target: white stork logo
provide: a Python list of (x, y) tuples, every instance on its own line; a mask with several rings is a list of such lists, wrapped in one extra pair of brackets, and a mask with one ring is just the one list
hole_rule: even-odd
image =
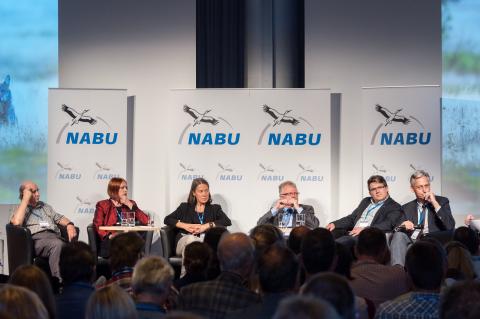
[(69, 115), (72, 119), (70, 125), (71, 126), (80, 122), (85, 122), (94, 125), (97, 123), (97, 120), (90, 116), (86, 115), (85, 115), (89, 110), (90, 109), (85, 109), (81, 112), (79, 112), (73, 108), (68, 106), (64, 103), (62, 106), (62, 111), (63, 111)]
[(264, 104), (263, 107), (263, 111), (268, 114), (274, 119), (273, 126), (279, 125), (282, 123), (287, 123), (291, 124), (295, 126), (299, 124), (301, 122), (300, 121), (292, 116), (286, 115), (292, 111), (293, 110), (286, 110), (286, 111), (282, 113), (273, 108), (268, 106), (269, 105)]
[(406, 125), (410, 123), (410, 119), (403, 115), (397, 114), (402, 111), (402, 108), (398, 109), (394, 112), (392, 112), (388, 109), (376, 103), (375, 110), (380, 113), (386, 118), (384, 127), (385, 126), (386, 126), (393, 123), (391, 122), (398, 122), (402, 123)]
[(194, 120), (193, 127), (202, 123), (208, 123), (212, 125), (217, 125), (219, 122), (219, 120), (212, 116), (206, 114), (212, 111), (209, 109), (202, 113), (201, 113), (193, 108), (189, 107), (188, 105), (184, 105), (183, 108), (184, 112), (185, 112), (191, 116), (192, 116)]

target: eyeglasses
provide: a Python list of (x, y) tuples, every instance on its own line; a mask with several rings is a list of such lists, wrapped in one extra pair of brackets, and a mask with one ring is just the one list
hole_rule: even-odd
[(297, 196), (301, 193), (297, 192), (288, 192), (290, 193), (285, 193), (279, 194), (282, 196)]
[(376, 187), (368, 190), (370, 191), (368, 192), (374, 192), (378, 190), (382, 190), (387, 187), (383, 185), (381, 186)]

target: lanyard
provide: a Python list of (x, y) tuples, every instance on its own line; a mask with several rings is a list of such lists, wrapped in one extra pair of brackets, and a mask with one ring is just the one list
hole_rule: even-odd
[(379, 202), (375, 204), (374, 204), (368, 208), (364, 218), (364, 220), (367, 220), (369, 213), (374, 210), (378, 207), (382, 206), (384, 202), (385, 201), (381, 201)]
[(204, 224), (205, 218), (205, 217), (204, 213), (201, 213), (197, 212), (197, 215), (200, 222), (200, 224)]

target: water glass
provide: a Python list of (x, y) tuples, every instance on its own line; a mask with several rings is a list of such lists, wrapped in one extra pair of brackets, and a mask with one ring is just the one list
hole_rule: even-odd
[(135, 212), (128, 212), (128, 225), (131, 227), (135, 226)]
[(128, 212), (126, 212), (122, 211), (121, 214), (121, 226), (127, 226), (129, 225), (128, 218)]
[(296, 216), (296, 224), (297, 228), (299, 226), (304, 226), (305, 224), (305, 214), (301, 213), (297, 213)]
[(148, 226), (149, 226), (153, 227), (154, 225), (154, 216), (156, 216), (152, 213), (151, 212), (148, 216)]

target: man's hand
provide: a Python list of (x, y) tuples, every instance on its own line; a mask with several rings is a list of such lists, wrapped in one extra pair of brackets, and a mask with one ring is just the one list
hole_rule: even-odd
[(285, 199), (279, 198), (281, 199), (278, 199), (274, 207), (277, 211), (283, 209), (286, 205), (285, 206), (286, 202), (286, 199)]
[(425, 195), (424, 200), (432, 204), (435, 210), (438, 210), (441, 206), (437, 201), (433, 192), (427, 192)]
[(33, 195), (33, 193), (30, 189), (26, 187), (23, 191), (22, 201), (28, 203)]
[(329, 223), (326, 227), (327, 230), (332, 231), (335, 229), (335, 224), (331, 223)]
[(77, 235), (76, 229), (74, 225), (70, 224), (66, 226), (67, 232), (69, 242), (71, 242)]
[(406, 221), (402, 223), (401, 226), (404, 226), (406, 230), (413, 230), (415, 226), (414, 225), (411, 221)]
[(349, 233), (349, 235), (353, 236), (354, 237), (359, 235), (362, 230), (363, 232), (364, 227), (356, 227), (352, 229)]

